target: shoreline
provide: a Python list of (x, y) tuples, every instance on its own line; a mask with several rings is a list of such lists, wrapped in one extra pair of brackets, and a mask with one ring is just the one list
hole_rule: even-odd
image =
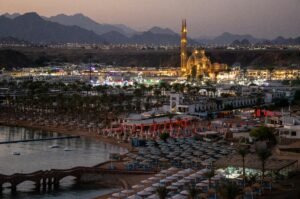
[(124, 148), (128, 150), (128, 152), (132, 151), (133, 149), (130, 144), (130, 143), (119, 142), (116, 140), (112, 138), (105, 137), (98, 134), (96, 132), (90, 131), (86, 129), (72, 129), (61, 126), (56, 127), (52, 126), (39, 125), (35, 123), (33, 124), (32, 122), (16, 120), (12, 121), (5, 121), (0, 119), (0, 125), (5, 126), (13, 127), (28, 128), (36, 130), (48, 131), (53, 132), (64, 135), (75, 136), (86, 137), (84, 138), (92, 139), (95, 141), (99, 141), (104, 143), (113, 145), (118, 146)]
[[(80, 136), (100, 142), (113, 145), (127, 149), (128, 152), (123, 154), (120, 154), (122, 158), (124, 158), (126, 154), (131, 151), (133, 151), (133, 147), (131, 147), (130, 143), (123, 143), (119, 142), (113, 138), (110, 138), (99, 135), (94, 131), (90, 131), (87, 129), (71, 129), (67, 127), (59, 126), (56, 127), (52, 126), (38, 125), (40, 124), (33, 123), (29, 121), (13, 120), (8, 120), (10, 121), (0, 119), (0, 126), (16, 127), (33, 129), (34, 130), (39, 130), (46, 131), (55, 132), (59, 134), (71, 136)], [(133, 175), (134, 179), (134, 181), (139, 182), (148, 178), (153, 175), (151, 174), (147, 174), (149, 175)], [(107, 193), (91, 198), (94, 199), (103, 199), (107, 198), (117, 191), (113, 190)], [(100, 167), (109, 163), (111, 162), (108, 160), (95, 165), (95, 167)], [(132, 182), (131, 182), (131, 184), (136, 184)], [(114, 187), (111, 188), (114, 189)]]

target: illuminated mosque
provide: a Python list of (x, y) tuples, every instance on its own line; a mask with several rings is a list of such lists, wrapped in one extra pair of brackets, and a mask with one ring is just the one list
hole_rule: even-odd
[(181, 41), (181, 76), (194, 79), (196, 78), (200, 78), (207, 77), (212, 80), (216, 80), (216, 78), (219, 72), (223, 72), (227, 70), (228, 66), (226, 64), (212, 63), (211, 62), (209, 58), (205, 55), (205, 51), (203, 50), (199, 50), (195, 49), (192, 54), (192, 55), (188, 57), (187, 52), (187, 29), (186, 20), (182, 20)]

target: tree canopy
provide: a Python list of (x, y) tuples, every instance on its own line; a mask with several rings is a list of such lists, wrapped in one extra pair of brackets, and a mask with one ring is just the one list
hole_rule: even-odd
[(251, 130), (250, 135), (250, 136), (255, 138), (260, 141), (268, 141), (274, 144), (276, 144), (276, 138), (274, 132), (275, 131), (274, 128), (267, 127), (265, 126), (260, 126), (262, 127), (258, 127)]

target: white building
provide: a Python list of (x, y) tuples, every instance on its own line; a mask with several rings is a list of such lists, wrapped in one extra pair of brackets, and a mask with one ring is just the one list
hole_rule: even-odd
[(279, 134), (281, 138), (294, 139), (299, 139), (300, 141), (300, 117), (298, 117), (284, 116), (283, 118), (282, 116), (283, 128), (279, 129)]
[(257, 104), (257, 98), (252, 96), (248, 96), (246, 97), (242, 96), (238, 97), (229, 97), (223, 98), (221, 97), (217, 98), (213, 98), (198, 96), (186, 96), (180, 93), (174, 93), (170, 94), (170, 112), (175, 112), (193, 115), (202, 116), (206, 116), (207, 114), (208, 113), (222, 111), (222, 110), (238, 108), (245, 107), (249, 107), (253, 106)]

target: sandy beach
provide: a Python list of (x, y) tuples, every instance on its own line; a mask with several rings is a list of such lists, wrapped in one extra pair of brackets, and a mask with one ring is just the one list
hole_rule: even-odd
[(28, 121), (20, 120), (6, 120), (0, 119), (0, 125), (6, 126), (19, 127), (24, 127), (34, 129), (49, 131), (54, 132), (61, 134), (67, 135), (78, 136), (86, 137), (94, 140), (103, 142), (119, 146), (125, 148), (129, 151), (133, 150), (132, 149), (131, 144), (118, 141), (113, 138), (105, 137), (98, 134), (96, 133), (98, 132), (91, 131), (87, 129), (72, 129), (69, 127), (67, 128), (63, 126), (57, 126), (39, 125), (39, 124)]

